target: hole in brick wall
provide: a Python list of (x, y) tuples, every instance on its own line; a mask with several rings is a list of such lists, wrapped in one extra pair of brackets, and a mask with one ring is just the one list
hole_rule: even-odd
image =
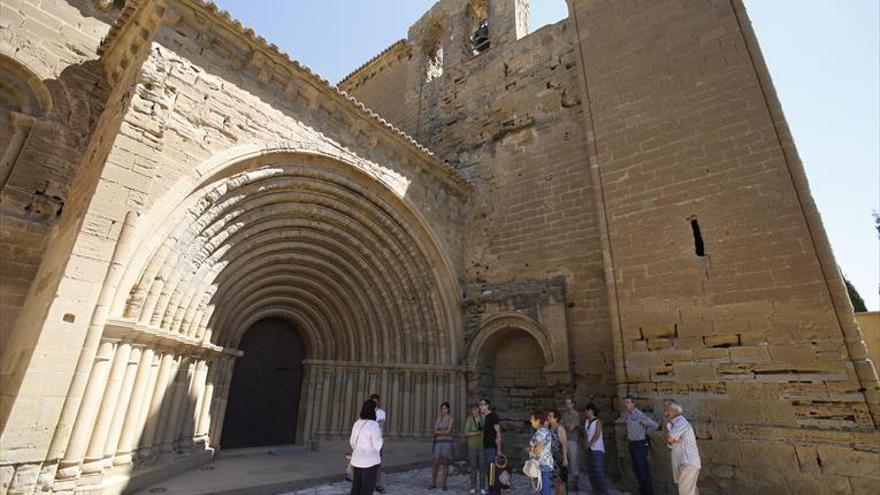
[(68, 323), (72, 323), (75, 322), (75, 315), (70, 313), (68, 313), (63, 316), (63, 321)]
[(443, 75), (443, 47), (442, 42), (445, 28), (444, 24), (438, 21), (433, 23), (429, 29), (425, 39), (423, 48), (427, 62), (425, 70), (425, 81), (429, 82)]
[(705, 248), (703, 239), (698, 221), (696, 218), (690, 219), (690, 222), (694, 239), (695, 250), (695, 254), (700, 257), (705, 257)]

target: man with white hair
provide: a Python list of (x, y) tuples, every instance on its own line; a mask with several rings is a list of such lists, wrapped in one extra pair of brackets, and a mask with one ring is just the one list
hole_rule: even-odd
[(678, 495), (698, 495), (697, 482), (701, 465), (695, 433), (691, 425), (682, 414), (683, 408), (674, 400), (669, 400), (666, 406), (665, 413), (667, 419), (666, 430), (667, 428), (666, 443), (671, 449), (671, 457), (673, 478), (678, 487)]

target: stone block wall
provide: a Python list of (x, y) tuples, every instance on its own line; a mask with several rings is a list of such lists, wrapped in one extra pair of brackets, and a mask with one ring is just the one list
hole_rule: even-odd
[[(350, 270), (326, 287), (312, 287), (323, 314), (298, 322), (304, 332), (320, 329), (325, 347), (313, 348), (330, 375), (354, 361), (415, 366), (413, 373), (379, 379), (375, 385), (396, 399), (400, 416), (423, 415), (400, 434), (420, 438), (429, 432), (433, 409), (405, 410), (425, 405), (424, 398), (445, 399), (463, 391), (463, 375), (454, 358), (463, 346), (456, 304), (456, 279), (462, 270), (463, 218), (470, 187), (458, 174), (409, 139), (301, 67), (201, 2), (178, 2), (130, 1), (100, 46), (94, 46), (96, 75), (117, 88), (107, 96), (115, 105), (100, 115), (74, 185), (77, 201), (68, 204), (55, 231), (61, 233), (46, 255), (35, 260), (48, 285), (25, 300), (28, 327), (14, 328), (10, 338), (33, 339), (28, 349), (37, 359), (19, 361), (18, 390), (4, 387), (3, 475), (12, 477), (10, 493), (28, 492), (36, 488), (62, 493), (85, 489), (108, 493), (137, 487), (139, 473), (168, 473), (204, 460), (219, 444), (228, 383), (234, 369), (235, 343), (249, 322), (209, 321), (216, 306), (227, 318), (230, 307), (242, 308), (244, 298), (211, 304), (212, 289), (188, 276), (215, 277), (231, 260), (217, 259), (232, 250), (243, 258), (266, 248), (275, 237), (262, 235), (259, 242), (221, 245), (244, 230), (234, 222), (241, 199), (256, 198), (249, 228), (264, 226), (280, 208), (264, 201), (266, 189), (249, 184), (267, 178), (268, 188), (288, 187), (288, 202), (304, 199), (302, 212), (289, 211), (301, 231), (334, 231), (342, 251), (339, 263), (324, 266), (325, 272)], [(303, 428), (314, 437), (340, 437), (351, 414), (340, 402), (338, 422), (319, 416)], [(334, 390), (330, 401), (356, 401), (368, 371), (355, 369)], [(303, 262), (296, 276), (277, 290), (325, 276)], [(156, 292), (148, 311), (131, 303), (145, 280)], [(201, 252), (184, 239), (191, 231), (202, 232), (193, 242), (215, 235)], [(312, 233), (317, 242), (310, 250), (331, 252), (338, 247)], [(336, 302), (323, 291), (344, 289), (355, 292)], [(143, 273), (157, 259), (161, 281)], [(89, 22), (92, 10), (74, 11), (69, 16)], [(186, 262), (213, 269), (190, 274)], [(349, 346), (335, 355), (328, 339)], [(248, 169), (274, 165), (268, 172), (247, 175)], [(215, 224), (199, 223), (218, 213), (225, 214)], [(345, 328), (320, 328), (325, 318)], [(165, 23), (154, 39), (157, 13)], [(368, 346), (350, 347), (348, 343), (375, 339)], [(372, 312), (333, 314), (368, 307)], [(375, 212), (354, 203), (367, 199)], [(387, 271), (377, 274), (369, 271), (379, 263)], [(228, 209), (206, 207), (215, 200)], [(188, 218), (207, 209), (207, 217)]]
[[(703, 459), (702, 485), (721, 492), (807, 493), (815, 490), (859, 494), (878, 474), (866, 467), (878, 461), (876, 418), (877, 377), (865, 353), (803, 173), (743, 7), (739, 1), (623, 2), (570, 2), (579, 53), (596, 190), (606, 225), (602, 238), (610, 257), (605, 279), (612, 283), (618, 315), (612, 322), (617, 355), (625, 367), (619, 377), (627, 392), (645, 399), (645, 406), (660, 415), (660, 398), (674, 397), (684, 404), (685, 415), (694, 423)], [(833, 452), (853, 460), (848, 473), (826, 464), (821, 452)], [(808, 443), (816, 459), (802, 449)]]
[[(477, 191), (469, 213), (466, 253), (467, 282), (489, 289), (495, 285), (560, 277), (564, 278), (567, 355), (580, 400), (594, 395), (607, 411), (614, 383), (608, 309), (589, 166), (586, 157), (586, 134), (581, 108), (575, 46), (571, 42), (570, 25), (566, 20), (527, 35), (528, 2), (508, 0), (488, 3), (488, 10), (474, 9), (475, 2), (440, 1), (410, 29), (407, 41), (412, 57), (395, 62), (406, 67), (407, 95), (405, 101), (408, 116), (397, 123), (471, 179)], [(357, 98), (369, 97), (381, 91), (382, 83), (371, 75), (377, 70), (369, 63), (339, 85)], [(476, 55), (468, 46), (474, 14), (489, 16), (491, 48)], [(425, 77), (429, 62), (425, 48), (436, 37), (443, 50), (442, 73), (432, 78)], [(385, 99), (373, 99), (373, 109), (382, 115), (398, 112), (399, 103), (388, 94)], [(512, 310), (526, 311), (527, 306), (513, 305)]]
[(412, 47), (404, 40), (399, 40), (341, 81), (339, 87), (352, 95), (356, 94), (357, 100), (362, 103), (368, 108), (380, 112), (380, 116), (400, 128), (409, 131), (413, 114), (405, 104), (405, 96), (408, 85), (409, 70), (409, 61), (413, 58)]
[[(0, 271), (0, 345), (5, 358), (0, 368), (0, 387), (3, 405), (0, 409), (8, 412), (8, 402), (18, 388), (13, 376), (27, 365), (33, 343), (28, 336), (13, 336), (12, 331), (41, 262), (48, 238), (65, 210), (70, 211), (70, 187), (79, 170), (78, 163), (104, 109), (109, 89), (104, 81), (103, 70), (95, 61), (99, 42), (109, 29), (108, 16), (96, 11), (87, 1), (71, 3), (65, 2), (4, 1), (0, 5), (0, 55), (3, 83), (16, 98), (5, 103), (0, 113), (0, 153), (2, 160), (0, 171), (0, 255), (3, 261)], [(83, 9), (91, 13), (101, 17), (86, 17), (81, 13)]]
[[(459, 417), (473, 394), (505, 393), (509, 410), (549, 407), (569, 393), (598, 402), (609, 427), (615, 419), (614, 399), (627, 392), (638, 396), (643, 409), (659, 415), (661, 398), (676, 397), (695, 426), (704, 462), (700, 488), (710, 493), (866, 493), (878, 480), (878, 382), (834, 264), (831, 251), (743, 7), (738, 0), (570, 1), (570, 18), (527, 35), (527, 0), (442, 0), (411, 28), (408, 36), (341, 82), (341, 88), (431, 148), (431, 152), (200, 0), (129, 0), (125, 3), (84, 0), (2, 0), (2, 79), (25, 96), (3, 106), (0, 125), (13, 132), (0, 148), (3, 272), (0, 396), (0, 485), (6, 493), (95, 491), (109, 493), (137, 487), (144, 471), (168, 475), (205, 461), (222, 442), (223, 416), (242, 332), (264, 316), (288, 318), (304, 335), (304, 405), (333, 405), (331, 416), (303, 405), (298, 426), (306, 442), (343, 438), (360, 396), (378, 390), (393, 419), (389, 436), (427, 439), (438, 404), (448, 399)], [(653, 464), (659, 490), (671, 492), (667, 450), (656, 438)], [(482, 19), (490, 20), (490, 48), (477, 54), (469, 39)], [(627, 476), (628, 461), (609, 440), (609, 455)], [(605, 431), (623, 445), (623, 428)]]

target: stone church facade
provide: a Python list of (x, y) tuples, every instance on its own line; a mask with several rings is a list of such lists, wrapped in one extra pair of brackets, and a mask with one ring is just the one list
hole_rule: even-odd
[[(0, 0), (0, 213), (0, 326), (0, 493), (121, 493), (200, 465), (223, 447), (293, 442), (316, 448), (346, 438), (360, 399), (378, 391), (391, 418), (389, 439), (430, 440), (432, 418), (441, 401), (450, 401), (459, 416), (477, 395), (493, 398), (514, 439), (529, 409), (555, 406), (568, 394), (598, 403), (609, 426), (618, 418), (619, 398), (629, 393), (656, 413), (663, 398), (679, 399), (696, 430), (703, 461), (700, 486), (708, 493), (866, 493), (880, 482), (880, 384), (867, 353), (793, 142), (741, 0), (568, 0), (569, 18), (529, 33), (529, 0), (441, 0), (399, 41), (334, 86), (202, 0)], [(667, 451), (655, 441), (653, 465), (658, 491), (671, 490)], [(609, 470), (625, 484), (633, 480), (625, 448), (612, 449)], [(608, 427), (608, 445), (624, 445), (623, 430)]]

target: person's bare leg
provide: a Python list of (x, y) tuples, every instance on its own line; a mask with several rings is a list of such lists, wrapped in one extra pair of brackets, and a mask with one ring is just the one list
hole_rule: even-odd
[(432, 460), (432, 480), (430, 486), (429, 484), (429, 489), (432, 489), (436, 487), (436, 484), (439, 466), (439, 459), (435, 456)]
[(447, 487), (447, 483), (448, 473), (449, 469), (448, 460), (445, 459), (441, 461), (440, 469), (441, 475), (441, 487), (445, 490)]

